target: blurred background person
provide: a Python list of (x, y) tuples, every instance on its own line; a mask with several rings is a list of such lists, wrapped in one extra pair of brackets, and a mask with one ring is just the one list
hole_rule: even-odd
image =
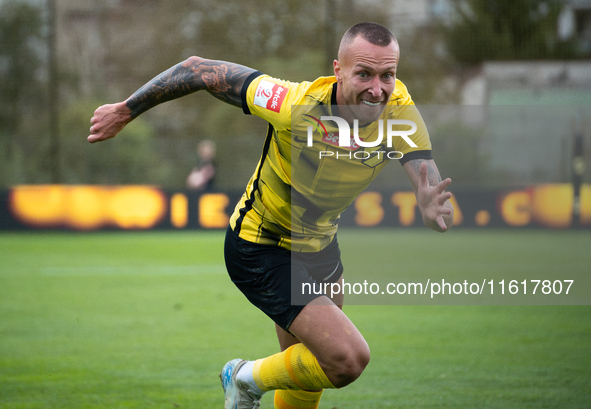
[(199, 158), (199, 164), (192, 169), (186, 180), (186, 185), (188, 189), (203, 191), (211, 190), (213, 188), (216, 171), (214, 162), (216, 151), (216, 146), (214, 142), (210, 140), (202, 140), (197, 146), (197, 151)]

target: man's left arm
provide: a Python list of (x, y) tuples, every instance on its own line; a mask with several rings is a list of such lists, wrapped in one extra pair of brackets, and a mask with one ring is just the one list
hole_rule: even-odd
[(417, 199), (417, 203), (425, 225), (438, 232), (444, 232), (451, 228), (453, 221), (453, 208), (449, 200), (452, 195), (444, 190), (451, 184), (451, 179), (442, 180), (434, 160), (430, 159), (414, 159), (405, 163), (403, 166), (413, 187)]

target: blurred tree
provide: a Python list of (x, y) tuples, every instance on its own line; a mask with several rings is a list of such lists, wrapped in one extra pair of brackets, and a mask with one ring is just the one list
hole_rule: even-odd
[[(42, 57), (44, 50), (42, 30), (43, 26), (42, 12), (37, 6), (15, 0), (0, 2), (0, 82), (1, 86), (0, 101), (0, 185), (7, 185), (25, 182), (32, 173), (37, 173), (28, 164), (33, 157), (42, 157), (41, 153), (44, 147), (32, 140), (32, 135), (37, 135), (44, 128), (41, 113), (45, 101), (42, 77)], [(37, 128), (32, 130), (28, 123), (29, 119), (36, 122)], [(25, 135), (26, 131), (34, 133)]]
[(575, 58), (579, 56), (576, 50), (575, 40), (560, 40), (557, 29), (558, 19), (564, 3), (560, 0), (496, 0), (492, 1), (467, 0), (453, 2), (457, 18), (453, 23), (443, 29), (448, 49), (451, 54), (459, 63), (476, 64), (486, 60), (519, 60)]
[[(270, 1), (262, 0), (221, 2), (216, 0), (181, 0), (155, 1), (121, 0), (119, 6), (110, 11), (103, 11), (102, 30), (107, 45), (104, 52), (103, 63), (106, 67), (105, 81), (108, 85), (98, 92), (110, 91), (106, 98), (119, 100), (128, 96), (144, 83), (160, 72), (192, 55), (235, 62), (257, 69), (276, 77), (296, 81), (311, 80), (322, 75), (332, 75), (332, 60), (337, 57), (338, 39), (350, 25), (378, 15), (387, 24), (387, 17), (373, 8), (357, 9), (353, 0), (333, 0), (320, 2), (289, 0)], [(225, 170), (236, 169), (236, 137), (252, 138), (252, 161), (258, 159), (265, 127), (262, 121), (241, 114), (239, 110), (203, 95), (196, 95), (165, 104), (141, 116), (154, 127), (156, 138), (162, 138), (161, 161), (172, 161), (181, 171), (172, 173), (168, 186), (183, 186), (186, 175), (194, 165), (194, 146), (200, 139), (215, 139), (218, 143), (219, 186), (224, 188), (236, 186), (242, 188), (249, 175), (243, 172), (246, 180), (236, 180), (236, 174)], [(329, 40), (331, 52), (326, 57)], [(249, 171), (256, 163), (247, 165)]]
[[(58, 30), (61, 156), (64, 183), (154, 183), (181, 188), (195, 161), (195, 144), (202, 139), (214, 139), (218, 144), (219, 187), (241, 189), (250, 175), (244, 169), (252, 170), (260, 153), (266, 124), (254, 117), (242, 115), (239, 110), (204, 95), (192, 96), (165, 104), (144, 114), (130, 133), (105, 144), (88, 145), (86, 141), (90, 118), (99, 101), (115, 102), (124, 99), (157, 74), (192, 55), (231, 61), (249, 66), (276, 77), (294, 81), (311, 80), (323, 75), (332, 75), (332, 61), (336, 58), (339, 38), (350, 25), (363, 21), (374, 21), (389, 26), (389, 1), (331, 0), (221, 1), (215, 0), (95, 0), (91, 1), (59, 0)], [(44, 66), (47, 54), (44, 38), (43, 11), (21, 0), (4, 0), (0, 5), (0, 78), (2, 85), (0, 96), (0, 184), (31, 183), (48, 183), (47, 132), (44, 94), (47, 80)], [(439, 84), (440, 58), (431, 34), (416, 36), (400, 45), (403, 49), (400, 77), (409, 87), (417, 103), (429, 103), (440, 89)]]
[(400, 64), (397, 70), (397, 76), (408, 88), (415, 103), (424, 105), (442, 103), (447, 104), (459, 98), (457, 88), (452, 84), (445, 81), (453, 71), (453, 62), (449, 56), (444, 50), (445, 46), (444, 40), (440, 30), (434, 25), (426, 25), (408, 34), (402, 36), (399, 40), (401, 51)]
[(90, 145), (83, 136), (87, 135), (89, 126), (88, 119), (88, 112), (92, 112), (102, 102), (95, 100), (79, 100), (64, 109), (61, 114), (60, 131), (62, 142), (61, 154), (62, 162), (60, 166), (63, 170), (64, 183), (73, 184), (143, 184), (166, 185), (173, 167), (174, 163), (161, 154), (153, 128), (141, 117), (133, 121), (121, 132), (120, 136), (107, 143)]

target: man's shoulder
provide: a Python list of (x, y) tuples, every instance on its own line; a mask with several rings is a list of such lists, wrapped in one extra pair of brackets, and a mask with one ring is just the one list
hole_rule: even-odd
[(335, 77), (320, 77), (312, 81), (292, 82), (272, 77), (262, 73), (251, 81), (243, 91), (244, 113), (258, 116), (272, 124), (277, 129), (289, 129), (291, 124), (292, 106), (306, 106), (329, 105), (333, 94)]
[(297, 104), (307, 104), (330, 103), (333, 87), (336, 80), (335, 76), (319, 77), (312, 81), (294, 82), (277, 78), (262, 73), (249, 84), (252, 95), (254, 105), (270, 108), (266, 105), (282, 105), (276, 104), (278, 97), (282, 101), (285, 99), (288, 105)]
[(400, 105), (414, 104), (413, 100), (405, 84), (400, 80), (396, 77), (396, 82), (395, 89), (390, 98), (389, 104)]
[(336, 83), (336, 78), (333, 76), (329, 76), (325, 77), (320, 77), (313, 81), (307, 83), (307, 86), (305, 92), (306, 99), (310, 100), (303, 103), (324, 103), (329, 104), (331, 99), (334, 84)]
[(315, 80), (311, 82), (312, 86), (316, 87), (327, 88), (331, 88), (336, 81), (336, 80), (335, 76), (322, 76), (320, 77), (319, 77)]
[(288, 84), (290, 96), (294, 103), (303, 104), (330, 103), (331, 93), (332, 95), (333, 86), (336, 82), (336, 78), (333, 76), (322, 76), (312, 81), (292, 82), (284, 82)]

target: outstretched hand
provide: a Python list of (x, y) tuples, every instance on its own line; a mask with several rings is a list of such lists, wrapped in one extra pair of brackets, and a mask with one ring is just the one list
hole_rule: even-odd
[(445, 192), (445, 190), (451, 183), (451, 179), (447, 178), (434, 186), (430, 185), (428, 179), (428, 163), (422, 162), (419, 168), (419, 179), (417, 197), (419, 207), (422, 211), (423, 220), (426, 225), (438, 231), (445, 231), (449, 228), (444, 219), (444, 215), (451, 215), (453, 211), (451, 205), (448, 201), (452, 195), (450, 192)]
[(90, 143), (93, 143), (112, 138), (118, 134), (133, 118), (131, 116), (131, 111), (127, 106), (125, 102), (119, 102), (121, 103), (103, 105), (95, 110), (94, 115), (91, 120), (90, 134), (87, 139)]

